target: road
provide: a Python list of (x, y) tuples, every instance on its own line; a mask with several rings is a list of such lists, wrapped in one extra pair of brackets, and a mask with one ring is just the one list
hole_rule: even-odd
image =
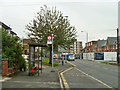
[(109, 65), (96, 62), (96, 61), (80, 60), (74, 60), (76, 61), (71, 61), (69, 62), (73, 64), (77, 66), (68, 71), (64, 73), (64, 76), (68, 84), (69, 88), (118, 88), (118, 67), (116, 66)]

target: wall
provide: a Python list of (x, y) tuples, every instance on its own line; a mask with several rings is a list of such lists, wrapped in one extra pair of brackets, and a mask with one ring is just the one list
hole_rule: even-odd
[(2, 74), (3, 76), (7, 76), (8, 72), (8, 59), (2, 59)]

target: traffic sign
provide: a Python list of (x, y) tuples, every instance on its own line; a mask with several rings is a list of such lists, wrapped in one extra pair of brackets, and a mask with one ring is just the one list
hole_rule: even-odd
[(47, 40), (52, 40), (52, 36), (47, 36)]
[(54, 36), (53, 32), (51, 35)]

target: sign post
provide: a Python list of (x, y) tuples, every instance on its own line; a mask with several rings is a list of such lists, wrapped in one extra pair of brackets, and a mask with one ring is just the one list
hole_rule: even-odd
[[(53, 68), (53, 40), (54, 34), (51, 34), (51, 36), (47, 36), (47, 44), (52, 44), (52, 70)], [(55, 72), (53, 69), (51, 72)]]
[(53, 38), (54, 34), (52, 34), (52, 69), (53, 67)]

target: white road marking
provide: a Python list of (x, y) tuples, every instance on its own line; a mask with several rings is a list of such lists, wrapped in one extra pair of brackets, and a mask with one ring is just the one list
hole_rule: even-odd
[(75, 67), (77, 70), (89, 77), (95, 80), (109, 88), (113, 88), (100, 80), (86, 73)]
[(9, 77), (5, 78), (1, 80), (0, 81), (1, 82), (3, 82), (11, 79), (12, 78), (7, 78)]

